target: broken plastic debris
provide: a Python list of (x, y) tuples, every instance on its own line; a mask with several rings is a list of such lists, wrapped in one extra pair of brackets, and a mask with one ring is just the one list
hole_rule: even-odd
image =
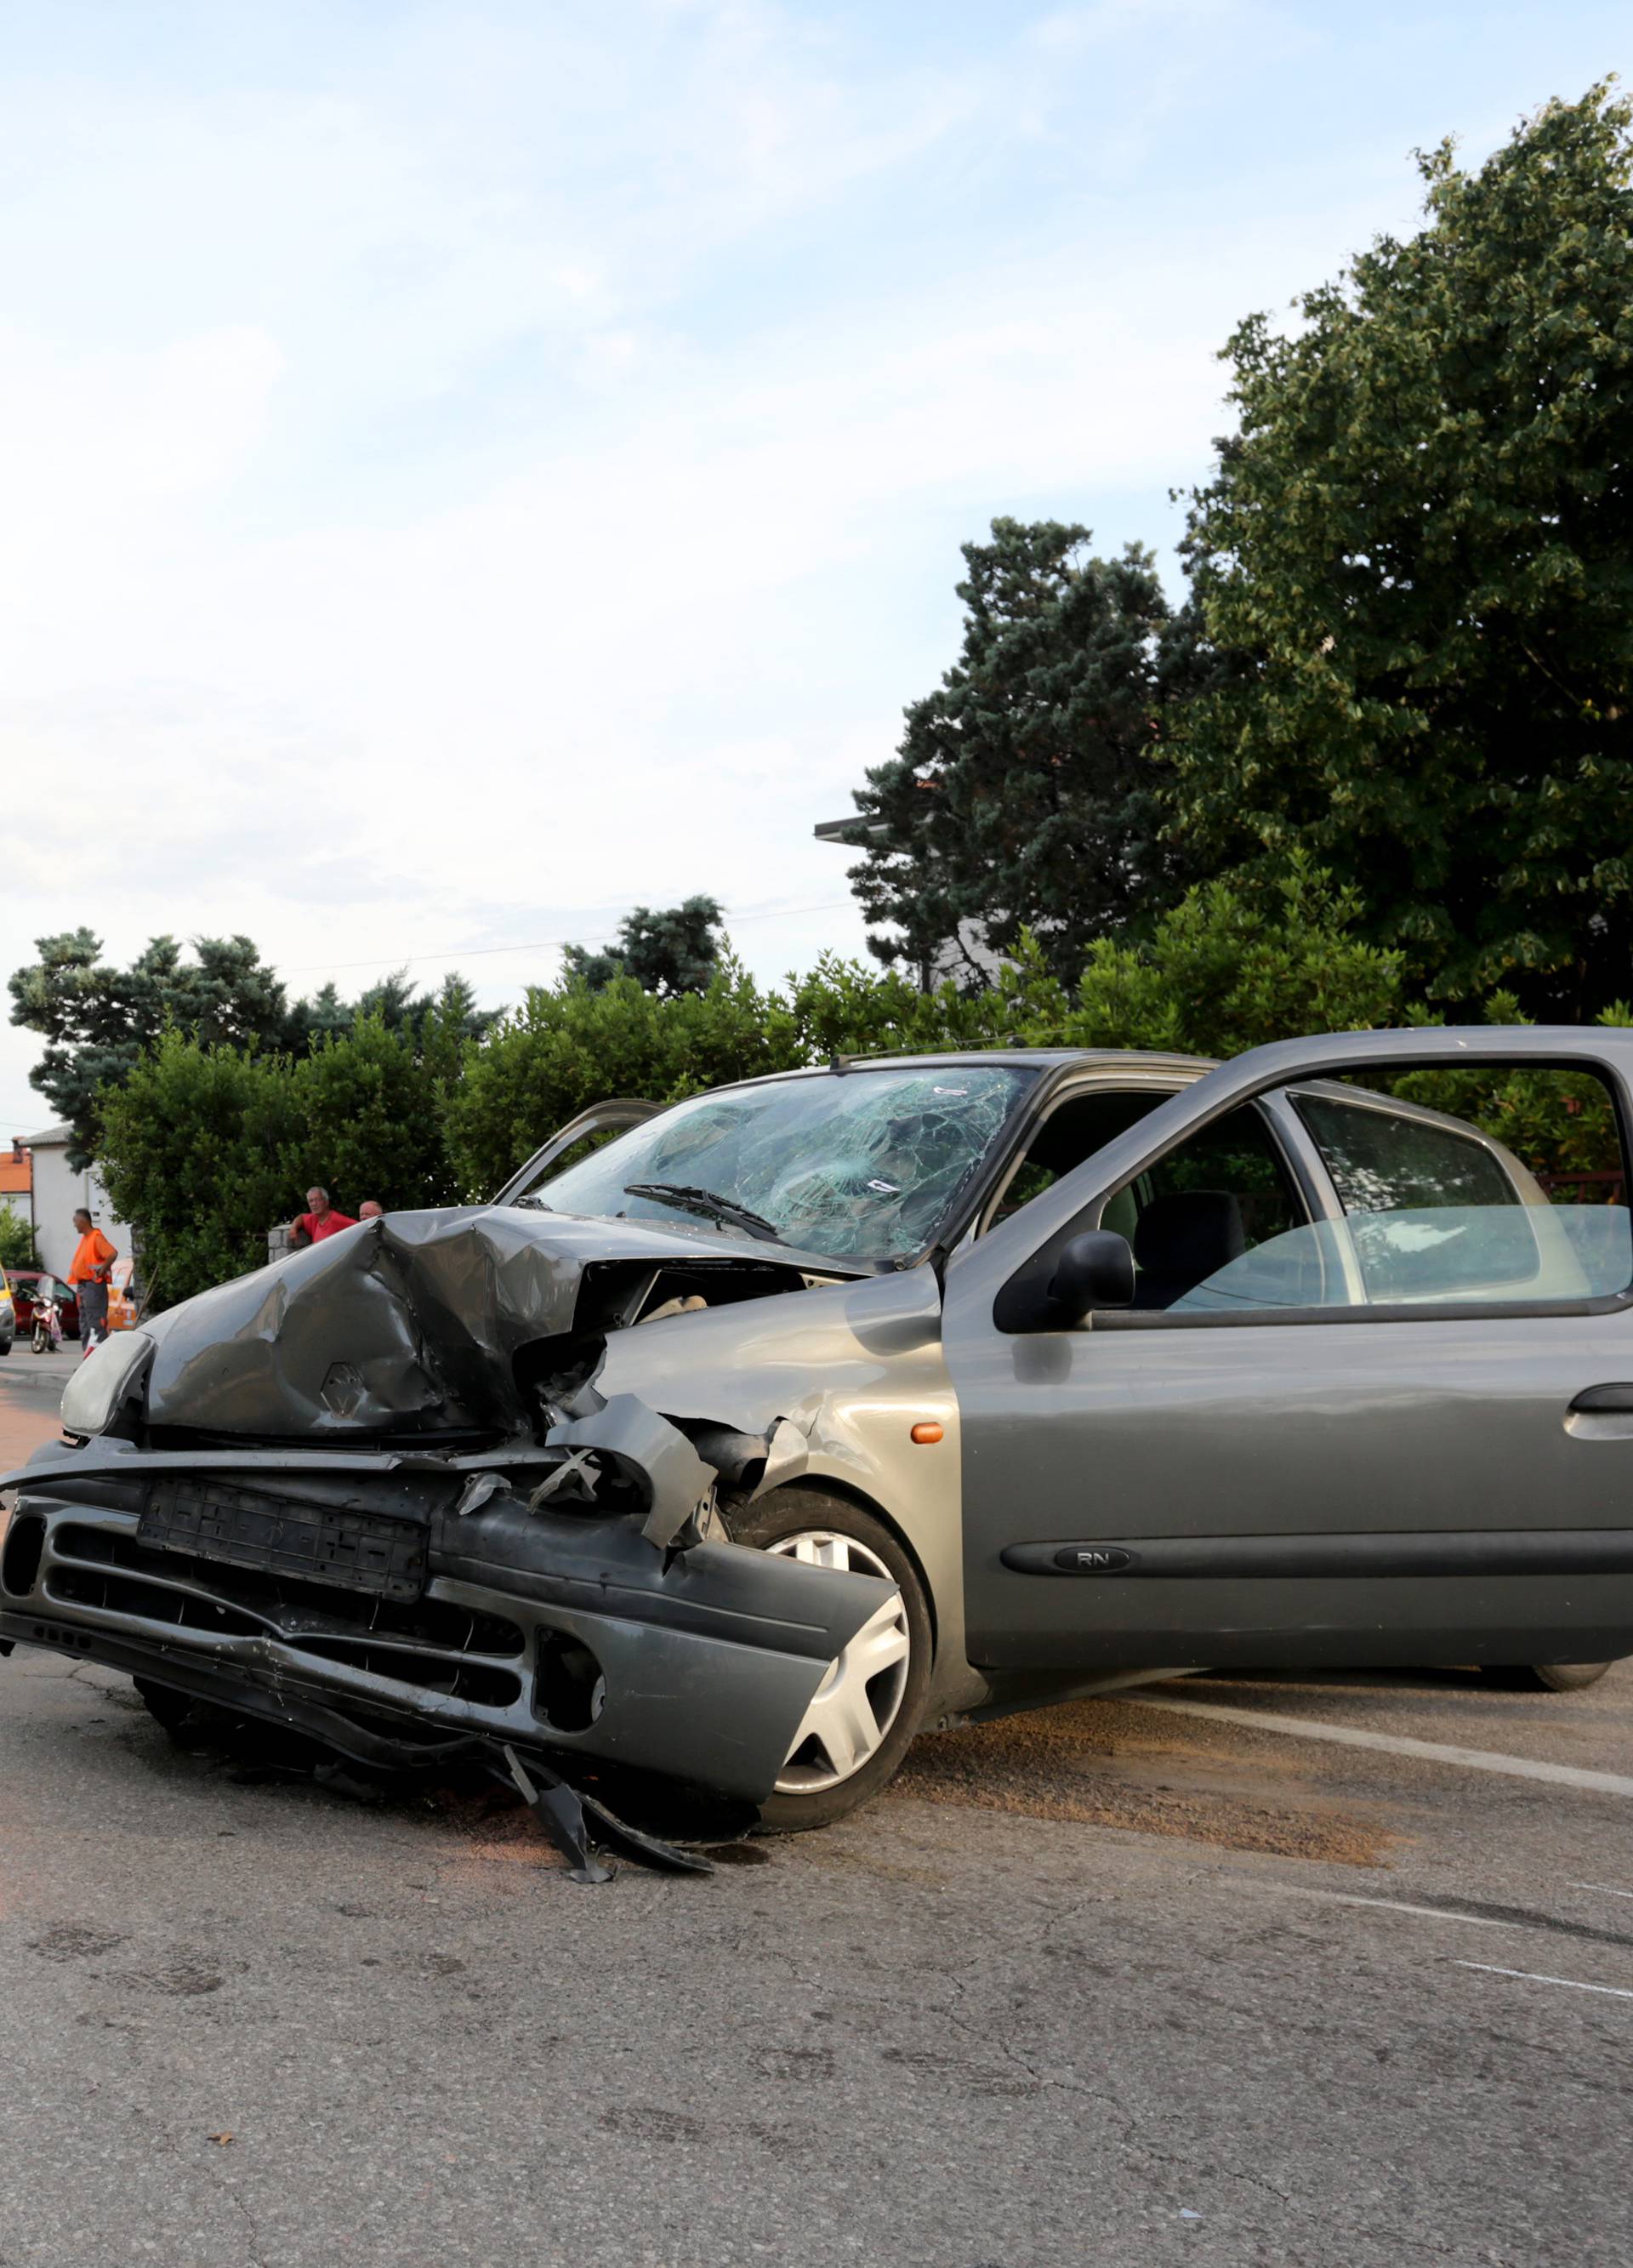
[(462, 1517), (474, 1513), (508, 1485), (504, 1478), (500, 1473), (489, 1471), (474, 1474), (467, 1483), (455, 1506), (456, 1516)]
[(571, 1452), (547, 1474), (527, 1499), (529, 1511), (535, 1513), (563, 1487), (569, 1480), (576, 1478), (582, 1483), (584, 1498), (588, 1500), (594, 1500), (599, 1475), (592, 1450), (585, 1449)]
[(680, 1430), (634, 1394), (611, 1395), (599, 1411), (551, 1429), (546, 1445), (572, 1444), (605, 1452), (632, 1464), (644, 1476), (651, 1493), (651, 1508), (641, 1532), (647, 1541), (666, 1550), (711, 1499), (717, 1476)]

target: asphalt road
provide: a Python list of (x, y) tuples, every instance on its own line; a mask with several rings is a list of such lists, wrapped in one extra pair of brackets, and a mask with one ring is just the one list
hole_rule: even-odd
[[(515, 1811), (443, 1802), (368, 1807), (305, 1783), (246, 1784), (228, 1762), (173, 1749), (121, 1678), (18, 1651), (0, 1675), (0, 2267), (448, 2268), (448, 2264), (938, 2263), (938, 2268), (1056, 2268), (1056, 2264), (1548, 2264), (1633, 2257), (1626, 2151), (1633, 2072), (1633, 1665), (1579, 1697), (1503, 1692), (1471, 1674), (1190, 1683), (921, 1742), (899, 1788), (855, 1822), (692, 1881), (625, 1871), (607, 1889), (573, 1888)], [(0, 1420), (26, 1394), (15, 1361), (0, 1366)]]

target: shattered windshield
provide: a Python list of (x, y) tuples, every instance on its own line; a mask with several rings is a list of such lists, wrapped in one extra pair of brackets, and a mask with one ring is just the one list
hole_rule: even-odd
[[(1036, 1074), (1028, 1069), (972, 1064), (869, 1070), (795, 1079), (696, 1097), (605, 1145), (578, 1163), (533, 1183), (516, 1202), (580, 1215), (670, 1219), (706, 1218), (704, 1195), (742, 1214), (752, 1212), (789, 1245), (839, 1257), (886, 1261), (913, 1256), (931, 1243), (958, 1193), (991, 1151), (1001, 1130)], [(651, 1192), (658, 1183), (676, 1193), (666, 1198)]]

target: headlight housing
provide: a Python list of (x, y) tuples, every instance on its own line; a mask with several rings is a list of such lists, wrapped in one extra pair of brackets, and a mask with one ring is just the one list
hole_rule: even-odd
[(154, 1351), (155, 1342), (148, 1332), (136, 1329), (114, 1335), (99, 1344), (81, 1360), (62, 1398), (61, 1415), (65, 1431), (80, 1435), (96, 1435), (106, 1430), (128, 1392), (137, 1382)]

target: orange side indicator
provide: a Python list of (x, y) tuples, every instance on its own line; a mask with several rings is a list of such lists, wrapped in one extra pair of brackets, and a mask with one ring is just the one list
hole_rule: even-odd
[(920, 1421), (912, 1426), (910, 1432), (910, 1440), (916, 1445), (928, 1446), (938, 1443), (944, 1439), (944, 1427), (938, 1421)]

